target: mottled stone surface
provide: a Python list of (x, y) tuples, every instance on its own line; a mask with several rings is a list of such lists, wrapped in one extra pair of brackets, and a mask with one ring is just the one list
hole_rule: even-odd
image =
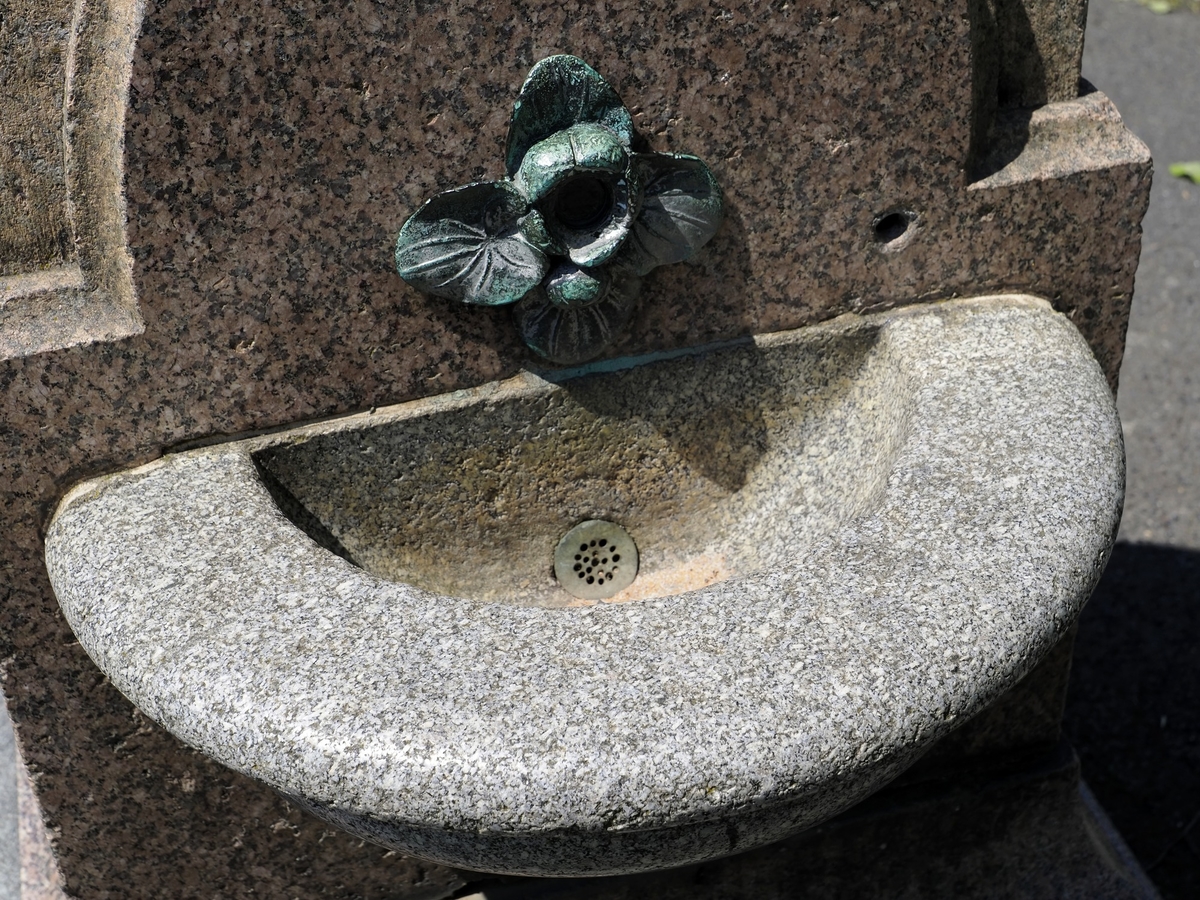
[(13, 850), (19, 864), (19, 880), (17, 900), (64, 900), (60, 877), (51, 842), (29, 774), (19, 757), (15, 769), (18, 796), (15, 812), (18, 818), (18, 846)]
[[(14, 270), (0, 287), (0, 656), (8, 674), (5, 689), (69, 891), (89, 897), (232, 895), (251, 889), (268, 896), (445, 896), (463, 879), (331, 833), (266, 790), (190, 752), (139, 716), (86, 659), (57, 610), (41, 560), (44, 525), (62, 493), (81, 478), (148, 461), (170, 447), (431, 395), (514, 374), (526, 361), (504, 311), (453, 310), (405, 291), (386, 258), (400, 223), (431, 192), (496, 170), (507, 111), (530, 62), (554, 51), (576, 52), (610, 75), (653, 149), (691, 149), (715, 163), (733, 210), (710, 252), (693, 266), (656, 274), (619, 354), (802, 325), (847, 311), (1011, 288), (1046, 296), (1080, 327), (1115, 385), (1150, 171), (1144, 147), (1115, 160), (1106, 152), (1108, 125), (1065, 147), (1067, 167), (1034, 168), (1002, 185), (970, 188), (991, 147), (989, 107), (998, 103), (994, 60), (979, 46), (975, 4), (912, 8), (816, 5), (768, 10), (649, 2), (621, 9), (556, 3), (339, 6), (164, 2), (147, 7), (141, 34), (136, 3), (29, 4), (25, 28), (74, 32), (76, 93), (66, 103), (79, 182), (74, 198), (79, 269)], [(896, 243), (876, 243), (874, 220), (898, 207), (913, 214), (913, 227)], [(20, 43), (14, 96), (38, 96), (24, 48), (61, 52), (49, 41)], [(48, 160), (63, 136), (41, 128)], [(1046, 42), (1057, 67), (1070, 45)], [(127, 106), (122, 78), (133, 77)]]
[(998, 51), (997, 93), (1000, 108), (1031, 107), (1054, 101), (1067, 101), (1074, 98), (1081, 65), (1088, 0), (980, 0), (980, 5), (990, 5), (995, 22), (996, 38), (995, 45)]
[(317, 540), (375, 575), (455, 597), (539, 606), (579, 605), (555, 580), (548, 565), (562, 536), (591, 517), (614, 521), (634, 534), (640, 557), (637, 582), (613, 598), (617, 602), (670, 595), (740, 575), (777, 568), (801, 547), (876, 504), (910, 425), (913, 400), (900, 373), (907, 367), (884, 341), (883, 324), (872, 320), (852, 327), (818, 329), (779, 348), (765, 340), (728, 342), (704, 354), (645, 359), (620, 371), (566, 379), (557, 391), (539, 377), (521, 377), (462, 396), (454, 394), (383, 414), (351, 417), (332, 430), (318, 426), (254, 453), (261, 472), (282, 495), (281, 509), (298, 503), (296, 522), (315, 520)]
[[(405, 851), (468, 868), (524, 874), (607, 874), (668, 867), (757, 846), (825, 819), (896, 775), (933, 742), (1018, 681), (1067, 630), (1103, 570), (1119, 518), (1124, 468), (1119, 423), (1100, 369), (1073, 327), (1041, 301), (1003, 297), (920, 307), (803, 330), (555, 384), (531, 377), (266, 438), (199, 449), (81, 485), (64, 499), (47, 536), (47, 565), (68, 622), (99, 666), (142, 710), (203, 752), (300, 800), (344, 828)], [(626, 505), (623, 523), (641, 537), (645, 573), (714, 556), (727, 560), (724, 577), (684, 593), (669, 583), (644, 600), (560, 610), (507, 604), (551, 557), (560, 506), (573, 518), (606, 515)], [(484, 600), (471, 580), (449, 596), (431, 591), (422, 567), (387, 581), (323, 548), (282, 515), (257, 473), (257, 454), (352, 553), (410, 539), (402, 523), (359, 529), (398, 503), (425, 545), (446, 545), (447, 568), (510, 558), (515, 572)], [(700, 475), (678, 460), (671, 480), (654, 473), (669, 447), (618, 467), (631, 481), (622, 489), (585, 491), (621, 446), (642, 455), (634, 422), (649, 421), (670, 441), (673, 422), (727, 418), (721, 403), (731, 399), (759, 425), (740, 486), (721, 485), (729, 467)], [(543, 558), (525, 565), (505, 529), (472, 534), (495, 493), (468, 481), (512, 453), (512, 415), (526, 422), (519, 504), (546, 513), (550, 529), (508, 517)], [(433, 492), (432, 529), (397, 493), (372, 482), (352, 496), (362, 455), (385, 476)], [(673, 533), (676, 518), (711, 522), (712, 531)], [(861, 488), (823, 498), (821, 485), (849, 478)], [(466, 532), (476, 551), (456, 559), (453, 532)], [(621, 501), (647, 488), (666, 504)], [(444, 496), (447, 483), (468, 496)]]
[[(726, 193), (726, 227), (692, 265), (656, 273), (646, 285), (641, 312), (614, 353), (691, 344), (744, 333), (792, 327), (844, 311), (1005, 287), (1051, 296), (1091, 338), (1111, 374), (1120, 358), (1099, 336), (1101, 323), (1125, 319), (1132, 268), (1114, 280), (1110, 249), (1135, 239), (1141, 204), (1107, 204), (1108, 219), (1091, 215), (1102, 196), (1137, 196), (1149, 161), (1141, 147), (1095, 179), (1022, 180), (1019, 189), (966, 191), (972, 124), (970, 31), (965, 11), (815, 4), (763, 14), (670, 4), (604, 9), (601, 24), (572, 8), (463, 4), (426, 19), (416, 7), (361, 6), (322, 18), (268, 9), (251, 16), (201, 14), (147, 22), (134, 68), (129, 127), (128, 190), (143, 289), (219, 311), (223, 330), (256, 342), (242, 363), (260, 372), (273, 356), (279, 318), (357, 310), (338, 328), (338, 357), (355, 356), (361, 382), (377, 372), (406, 395), (439, 367), (509, 366), (523, 354), (504, 313), (451, 308), (398, 285), (386, 252), (404, 219), (434, 192), (499, 173), (510, 105), (529, 65), (547, 53), (572, 51), (600, 68), (634, 113), (635, 124), (653, 150), (692, 152), (709, 162)], [(873, 222), (896, 208), (911, 211), (916, 221), (902, 248), (877, 241)], [(1081, 229), (1094, 234), (1104, 256), (1082, 256)], [(157, 235), (180, 233), (164, 247)]]
[(890, 788), (825, 825), (766, 848), (665, 873), (586, 879), (548, 879), (519, 883), (485, 882), (464, 900), (694, 900), (873, 900), (884, 896), (936, 900), (1159, 900), (1157, 895), (1078, 777), (1078, 764), (1064, 745), (1043, 753), (1027, 766), (947, 782), (918, 791)]

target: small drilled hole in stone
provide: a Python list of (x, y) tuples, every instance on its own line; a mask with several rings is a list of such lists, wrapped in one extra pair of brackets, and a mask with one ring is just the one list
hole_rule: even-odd
[(586, 580), (588, 584), (592, 584), (595, 580), (593, 576), (588, 576)]
[(587, 544), (585, 544), (587, 543), (581, 544), (580, 549), (581, 552), (586, 552), (588, 548)]
[(615, 563), (616, 562), (620, 560), (620, 555), (615, 553), (612, 555), (612, 559)]
[(874, 224), (874, 236), (877, 243), (891, 243), (904, 235), (910, 224), (910, 216), (902, 212), (892, 212), (877, 219)]
[(602, 547), (606, 546), (607, 542), (607, 539), (601, 539), (599, 542), (599, 546)]

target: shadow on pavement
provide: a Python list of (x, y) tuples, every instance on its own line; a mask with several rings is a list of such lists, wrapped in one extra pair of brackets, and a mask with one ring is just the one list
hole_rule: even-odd
[(1119, 542), (1100, 584), (1084, 612), (1077, 639), (1064, 728), (1081, 757), (1083, 776), (1166, 900), (1200, 897), (1200, 551), (1150, 544)]

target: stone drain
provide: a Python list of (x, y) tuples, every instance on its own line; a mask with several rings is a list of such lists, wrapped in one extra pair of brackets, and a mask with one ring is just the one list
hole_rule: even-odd
[(631, 584), (637, 575), (638, 565), (638, 551), (629, 533), (617, 524), (602, 520), (586, 520), (568, 531), (559, 542), (554, 555), (554, 569), (557, 580), (564, 589), (577, 598), (595, 600), (610, 598)]

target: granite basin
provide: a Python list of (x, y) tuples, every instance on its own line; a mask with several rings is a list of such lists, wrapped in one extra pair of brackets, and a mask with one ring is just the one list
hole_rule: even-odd
[[(62, 501), (48, 530), (45, 559), (61, 607), (87, 653), (133, 703), (189, 745), (275, 789), (340, 827), (404, 852), (474, 870), (541, 875), (600, 875), (670, 867), (751, 848), (820, 822), (888, 783), (934, 742), (1019, 680), (1070, 626), (1097, 582), (1114, 540), (1123, 492), (1123, 449), (1112, 395), (1075, 326), (1036, 297), (1003, 296), (925, 305), (677, 353), (605, 362), (577, 372), (530, 373), (475, 389), (173, 455), (76, 486)], [(610, 601), (581, 603), (555, 584), (550, 557), (561, 534), (585, 518), (611, 519), (630, 531), (642, 555), (638, 579)]]

